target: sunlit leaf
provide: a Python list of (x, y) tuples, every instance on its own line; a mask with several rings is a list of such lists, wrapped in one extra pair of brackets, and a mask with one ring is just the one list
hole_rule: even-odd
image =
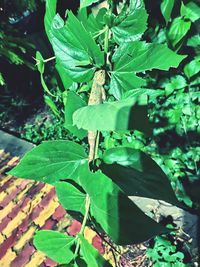
[(68, 13), (68, 17), (66, 25), (60, 16), (58, 15), (54, 18), (51, 30), (51, 40), (58, 63), (62, 65), (67, 74), (71, 77), (73, 81), (82, 82), (88, 81), (92, 79), (95, 69), (103, 65), (104, 63), (104, 58), (103, 53), (93, 39), (80, 22), (73, 14), (70, 10)]
[(167, 34), (169, 39), (170, 40), (172, 45), (174, 46), (186, 35), (189, 30), (191, 26), (191, 21), (184, 21), (182, 17), (178, 17), (174, 19)]
[(170, 20), (172, 10), (174, 6), (174, 0), (162, 0), (161, 7), (161, 11), (165, 19), (166, 23)]
[(81, 242), (81, 253), (83, 256), (83, 257), (87, 264), (87, 266), (98, 267), (107, 267), (112, 266), (107, 262), (105, 260), (97, 250), (85, 239), (83, 235), (79, 234), (78, 237), (80, 238)]
[(84, 100), (78, 95), (75, 93), (71, 91), (68, 91), (65, 98), (64, 97), (65, 113), (65, 120), (64, 127), (67, 129), (76, 136), (81, 139), (82, 139), (87, 136), (87, 132), (84, 130), (80, 129), (80, 130), (75, 126), (73, 124), (72, 116), (75, 111), (80, 108), (86, 106), (86, 104)]
[(100, 0), (80, 0), (80, 8), (88, 7), (89, 6), (94, 3), (98, 2)]
[(195, 59), (193, 60), (184, 67), (184, 72), (187, 77), (190, 78), (197, 74), (200, 70), (200, 59), (198, 60), (199, 59)]
[(37, 232), (36, 233), (34, 237), (34, 245), (36, 248), (44, 253), (53, 260), (61, 264), (69, 263), (69, 262), (73, 259), (74, 255), (73, 251), (71, 249), (72, 245), (76, 242), (74, 237), (67, 236), (67, 235), (56, 231), (46, 230), (42, 230)]
[(136, 76), (136, 73), (154, 69), (167, 70), (171, 67), (177, 67), (181, 61), (186, 57), (182, 55), (178, 55), (167, 47), (166, 45), (160, 44), (152, 44), (144, 42), (138, 41), (121, 44), (114, 54), (112, 58), (112, 62), (114, 63), (114, 67), (111, 73), (111, 83), (110, 85), (112, 94), (118, 99), (122, 98), (123, 93), (129, 90), (140, 87), (141, 85), (145, 85), (145, 80), (140, 77)]
[(185, 17), (185, 19), (189, 19), (190, 21), (194, 22), (200, 18), (200, 6), (199, 6), (195, 3), (191, 1), (192, 2), (190, 2), (185, 5), (184, 4), (182, 1), (181, 6), (181, 16)]
[(73, 185), (67, 182), (57, 182), (56, 184), (55, 182), (56, 193), (58, 197), (59, 201), (63, 207), (67, 210), (75, 211), (80, 212), (84, 215), (85, 214), (85, 210), (86, 194), (83, 193), (79, 190)]
[(76, 143), (69, 141), (46, 141), (41, 144), (33, 149), (24, 156), (18, 165), (9, 172), (12, 175), (22, 178), (26, 178), (39, 181), (45, 182), (50, 184), (60, 180), (61, 179), (67, 179), (65, 178), (75, 179), (79, 168), (81, 166), (87, 162), (87, 157), (82, 146)]
[(114, 102), (109, 102), (98, 105), (89, 106), (81, 108), (76, 111), (73, 116), (73, 121), (76, 126), (83, 129), (87, 130), (96, 131), (96, 130), (103, 131), (112, 131), (136, 129), (142, 131), (144, 131), (147, 135), (151, 134), (151, 124), (149, 123), (147, 111), (147, 95), (141, 95), (143, 96), (132, 98), (126, 99)]
[(148, 15), (145, 9), (145, 7), (143, 1), (141, 0), (135, 1), (137, 0), (131, 0), (130, 3), (129, 7), (125, 7), (125, 10), (124, 10), (120, 13), (118, 17), (116, 17), (113, 23), (114, 26), (111, 29), (115, 42), (119, 43), (119, 44), (124, 42), (131, 41), (139, 40), (147, 28), (147, 21)]

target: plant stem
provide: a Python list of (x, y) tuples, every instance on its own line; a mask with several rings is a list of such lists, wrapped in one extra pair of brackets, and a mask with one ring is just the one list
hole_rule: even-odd
[(54, 56), (52, 57), (51, 57), (47, 59), (43, 60), (44, 63), (45, 61), (45, 63), (53, 60), (57, 58)]
[(95, 145), (95, 150), (94, 161), (97, 157), (98, 159), (98, 152), (99, 142), (100, 132), (98, 131), (97, 133)]
[(107, 25), (106, 28), (104, 40), (104, 52), (107, 57), (108, 50), (109, 38), (109, 28)]
[[(81, 229), (79, 233), (79, 234), (83, 234), (84, 232), (84, 231), (87, 221), (89, 215), (90, 203), (90, 199), (89, 194), (86, 194), (86, 198), (85, 211), (84, 217), (82, 223)], [(76, 246), (74, 255), (74, 259), (75, 259), (78, 253), (80, 246), (80, 239), (78, 238)]]
[(89, 215), (90, 203), (90, 199), (89, 194), (86, 194), (86, 198), (85, 211), (84, 220), (83, 218), (82, 226), (80, 232), (80, 234), (83, 234), (85, 226), (86, 226), (86, 223)]

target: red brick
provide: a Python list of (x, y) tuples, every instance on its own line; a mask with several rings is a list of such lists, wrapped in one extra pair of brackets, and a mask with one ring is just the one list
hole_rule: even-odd
[(81, 227), (81, 223), (79, 221), (75, 220), (73, 220), (72, 225), (68, 227), (67, 231), (69, 235), (74, 236), (79, 232), (80, 232)]
[(21, 234), (25, 232), (26, 232), (26, 231), (28, 228), (30, 221), (30, 219), (28, 215), (23, 221), (21, 224), (21, 225), (18, 226), (18, 232), (21, 232)]
[(6, 190), (11, 184), (15, 179), (14, 177), (11, 177), (8, 181), (4, 182), (6, 183), (2, 185), (0, 189), (0, 193)]
[(55, 189), (53, 188), (50, 192), (45, 195), (40, 202), (33, 210), (30, 216), (31, 220), (33, 220), (37, 218), (41, 212), (45, 207), (46, 206), (47, 206), (50, 201), (51, 200), (52, 200), (55, 195)]
[(30, 218), (32, 221), (38, 217), (41, 212), (44, 208), (37, 205), (32, 211), (31, 215), (30, 213)]
[(55, 221), (50, 218), (51, 219), (49, 219), (45, 222), (44, 227), (43, 225), (41, 229), (48, 230), (53, 229), (54, 225), (55, 227), (56, 222), (57, 221)]
[(30, 199), (28, 198), (24, 198), (26, 199), (22, 199), (19, 204), (15, 206), (12, 210), (7, 216), (3, 218), (0, 224), (0, 232), (4, 229), (11, 220), (17, 216), (18, 212), (26, 206), (29, 201), (30, 203)]
[(53, 187), (43, 198), (39, 204), (38, 205), (38, 206), (43, 207), (47, 206), (49, 204), (50, 200), (52, 200), (54, 198), (55, 194), (55, 190)]
[(8, 249), (12, 247), (15, 242), (17, 233), (17, 229), (14, 231), (13, 231), (12, 235), (3, 242), (4, 243), (0, 245), (0, 258), (1, 260), (6, 253)]
[(0, 168), (6, 165), (7, 165), (10, 160), (10, 157), (7, 158), (0, 161)]
[(34, 247), (29, 245), (30, 244), (26, 244), (22, 251), (20, 253), (11, 263), (10, 267), (23, 267), (28, 263), (31, 256), (35, 251), (35, 248)]
[(44, 262), (46, 267), (53, 267), (57, 266), (57, 263), (51, 259), (47, 257), (46, 258)]
[(3, 218), (0, 224), (0, 232), (2, 232), (2, 231), (8, 224), (11, 220), (11, 218), (10, 218), (6, 216), (6, 217)]
[(55, 211), (53, 215), (52, 216), (53, 219), (59, 221), (66, 213), (65, 209), (60, 205)]
[(4, 200), (0, 203), (0, 207), (3, 208), (11, 201), (14, 200), (18, 193), (22, 191), (26, 186), (26, 185), (30, 183), (29, 181), (23, 181), (21, 185), (16, 187), (9, 195), (4, 198)]
[(98, 253), (104, 254), (105, 253), (105, 249), (104, 249), (102, 240), (97, 234), (92, 240), (92, 245), (100, 252)]
[(35, 194), (36, 194), (43, 188), (45, 184), (43, 183), (34, 183), (32, 187), (28, 190), (27, 195), (32, 198)]

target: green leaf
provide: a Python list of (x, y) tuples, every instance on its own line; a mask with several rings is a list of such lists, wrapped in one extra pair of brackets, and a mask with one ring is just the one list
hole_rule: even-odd
[(67, 236), (67, 235), (56, 231), (46, 230), (42, 230), (37, 232), (36, 232), (33, 243), (36, 248), (44, 253), (53, 260), (59, 263), (60, 264), (64, 264), (68, 263), (73, 259), (74, 255), (74, 254), (71, 249), (72, 245), (76, 242), (74, 237)]
[(188, 46), (195, 47), (200, 46), (200, 34), (196, 34), (198, 35), (195, 35), (188, 39), (187, 44)]
[(92, 131), (97, 131), (95, 130), (104, 131), (110, 131), (127, 130), (136, 129), (142, 131), (148, 135), (151, 134), (152, 129), (148, 119), (147, 106), (147, 95), (142, 95), (142, 96), (135, 98), (126, 99), (114, 102), (109, 102), (98, 105), (92, 105), (78, 109), (73, 116), (73, 121), (75, 125), (79, 128)]
[(113, 181), (99, 171), (94, 173), (86, 171), (81, 173), (80, 180), (82, 185), (85, 191), (89, 194), (91, 203), (90, 210), (92, 217), (94, 217), (96, 221), (111, 238), (116, 244), (124, 245), (143, 242), (148, 239), (157, 234), (164, 233), (168, 231), (165, 227), (157, 223), (153, 220), (147, 216), (124, 194), (117, 185), (112, 182)]
[(86, 9), (84, 8), (82, 9), (80, 9), (78, 13), (78, 18), (81, 22), (86, 30), (92, 34), (93, 38), (95, 38), (103, 33), (103, 27), (105, 26), (104, 15), (106, 14), (107, 10), (106, 8), (102, 8), (99, 10), (97, 15), (95, 17), (93, 13), (89, 14), (88, 14)]
[(58, 74), (62, 82), (63, 86), (65, 90), (69, 88), (71, 87), (69, 86), (71, 86), (73, 82), (72, 80), (66, 72), (60, 63), (57, 62), (55, 66)]
[(161, 10), (162, 14), (165, 19), (165, 20), (167, 24), (170, 19), (172, 10), (174, 6), (174, 0), (162, 0), (161, 6)]
[(191, 22), (189, 21), (185, 21), (181, 18), (183, 17), (179, 17), (174, 19), (167, 34), (168, 36), (168, 38), (173, 46), (174, 46), (186, 35), (189, 30), (191, 26)]
[(148, 15), (145, 9), (145, 8), (144, 4), (142, 0), (137, 1), (135, 0), (131, 0), (129, 8), (126, 9), (126, 11), (120, 13), (114, 20), (113, 25), (114, 25), (111, 29), (113, 36), (114, 40), (119, 44), (124, 42), (133, 41), (140, 39), (142, 35), (145, 31), (147, 28), (147, 21)]
[(45, 31), (47, 35), (50, 42), (51, 42), (50, 33), (51, 26), (53, 19), (54, 18), (56, 14), (56, 10), (57, 0), (46, 0), (46, 10), (44, 20)]
[(104, 154), (103, 155), (103, 161), (108, 164), (117, 163), (121, 165), (126, 166), (133, 164), (138, 164), (138, 168), (141, 169), (141, 161), (140, 156), (141, 158), (141, 151), (126, 147), (119, 147), (117, 148), (113, 148), (106, 150)]
[(83, 256), (83, 257), (87, 264), (87, 266), (97, 267), (101, 267), (105, 266), (110, 267), (108, 266), (112, 266), (107, 262), (105, 260), (97, 250), (85, 239), (83, 235), (79, 234), (78, 235), (79, 239), (80, 237), (81, 243), (81, 253)]
[(64, 127), (80, 139), (82, 139), (87, 136), (87, 132), (84, 130), (80, 129), (80, 130), (75, 126), (73, 124), (72, 116), (75, 111), (80, 108), (86, 106), (86, 104), (84, 100), (78, 95), (75, 93), (71, 91), (68, 91), (66, 97), (64, 98), (65, 112), (65, 120)]
[(196, 59), (193, 60), (184, 67), (184, 72), (187, 77), (190, 78), (197, 74), (200, 70), (200, 60)]
[(190, 2), (185, 5), (184, 4), (182, 1), (181, 6), (181, 16), (185, 17), (185, 19), (189, 19), (190, 21), (194, 22), (200, 18), (200, 7), (196, 4), (194, 2)]
[(156, 89), (138, 88), (140, 89), (136, 89), (130, 90), (124, 93), (123, 98), (138, 97), (141, 95), (147, 95), (150, 100), (154, 100), (159, 96), (165, 95), (164, 94), (164, 90)]
[(52, 184), (61, 179), (69, 178), (70, 179), (76, 179), (77, 173), (79, 170), (79, 168), (87, 162), (87, 157), (82, 146), (76, 143), (69, 141), (47, 141), (34, 148), (24, 156), (18, 165), (8, 173), (17, 177), (30, 179), (44, 182)]
[(0, 86), (6, 85), (5, 84), (5, 83), (2, 73), (0, 71)]
[[(51, 27), (52, 23), (54, 18), (56, 14), (56, 10), (57, 0), (46, 0), (46, 10), (44, 20), (44, 24), (46, 33), (49, 40), (51, 43), (51, 33), (50, 35)], [(58, 62), (56, 65), (56, 69), (59, 75), (65, 89), (68, 89), (71, 85), (73, 81), (71, 79), (66, 73), (63, 68)]]
[(36, 65), (40, 74), (41, 83), (43, 88), (46, 93), (54, 97), (55, 96), (51, 93), (46, 84), (43, 76), (45, 67), (44, 62), (44, 60), (41, 53), (38, 50), (36, 53)]
[[(119, 148), (113, 148), (108, 150), (104, 153), (103, 158), (104, 162), (111, 165), (107, 165), (105, 164), (101, 167), (104, 173), (108, 176), (129, 196), (137, 196), (155, 199), (162, 200), (178, 206), (182, 207), (181, 203), (177, 199), (171, 186), (169, 180), (166, 175), (158, 165), (147, 155), (139, 150), (137, 150), (130, 148), (123, 147)], [(124, 167), (119, 165), (129, 166), (130, 167)], [(117, 163), (119, 164), (112, 164)]]
[(38, 72), (39, 70), (40, 74), (44, 74), (44, 68), (45, 70), (44, 65), (44, 59), (42, 55), (38, 50), (36, 53), (36, 65), (38, 69)]
[(84, 215), (85, 213), (85, 209), (86, 195), (76, 188), (76, 187), (69, 183), (65, 182), (56, 182), (55, 185), (56, 191), (59, 201), (63, 207), (67, 210), (75, 211), (80, 212)]
[(136, 42), (122, 43), (112, 57), (112, 61), (114, 64), (114, 70), (112, 71), (111, 82), (110, 86), (112, 94), (118, 99), (122, 98), (123, 93), (129, 90), (140, 87), (141, 85), (145, 85), (145, 80), (141, 78), (136, 76), (136, 72), (143, 72), (147, 70), (157, 69), (164, 70), (169, 70), (170, 67), (177, 67), (179, 64), (186, 56), (178, 55), (167, 47), (166, 45), (160, 44), (152, 44), (140, 41), (134, 41)]
[(174, 90), (181, 89), (187, 86), (187, 83), (184, 77), (180, 75), (175, 75), (177, 76), (172, 77), (169, 82), (169, 83), (166, 84), (165, 89), (166, 95), (170, 95)]
[(77, 18), (69, 10), (68, 15), (67, 23), (65, 24), (61, 17), (58, 15), (54, 18), (51, 31), (51, 40), (58, 63), (62, 65), (66, 73), (70, 76), (73, 81), (80, 82), (85, 82), (91, 80), (95, 71), (95, 69), (101, 67), (104, 63), (104, 57), (103, 53), (97, 45), (91, 35), (86, 30)]
[(80, 7), (81, 9), (85, 7), (87, 7), (93, 4), (94, 3), (98, 2), (100, 0), (80, 0)]

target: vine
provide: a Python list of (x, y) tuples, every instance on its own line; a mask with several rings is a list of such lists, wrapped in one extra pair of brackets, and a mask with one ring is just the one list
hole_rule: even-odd
[(155, 162), (150, 156), (140, 150), (125, 146), (114, 147), (106, 149), (102, 140), (105, 132), (112, 133), (127, 133), (136, 130), (151, 138), (153, 127), (148, 118), (148, 97), (163, 95), (163, 91), (158, 88), (154, 90), (147, 88), (147, 80), (145, 74), (153, 69), (167, 71), (172, 67), (176, 68), (187, 57), (176, 53), (163, 44), (156, 43), (148, 43), (142, 40), (143, 35), (147, 28), (148, 15), (142, 0), (135, 0), (125, 1), (123, 6), (121, 1), (108, 1), (108, 8), (101, 8), (96, 16), (88, 12), (91, 5), (98, 2), (93, 0), (88, 1), (82, 0), (77, 16), (68, 10), (66, 22), (56, 13), (56, 0), (46, 0), (45, 26), (46, 32), (55, 54), (49, 59), (44, 60), (39, 51), (36, 57), (43, 87), (47, 94), (54, 96), (45, 84), (43, 77), (45, 63), (56, 58), (55, 67), (61, 78), (65, 91), (63, 95), (65, 106), (65, 126), (72, 135), (76, 138), (76, 142), (64, 140), (44, 142), (26, 154), (19, 164), (13, 169), (9, 173), (15, 176), (45, 182), (55, 186), (57, 195), (60, 202), (65, 209), (78, 212), (83, 218), (81, 230), (77, 236), (73, 237), (54, 231), (38, 231), (34, 238), (35, 247), (60, 264), (67, 264), (67, 266), (78, 266), (81, 259), (88, 266), (110, 266), (93, 246), (89, 244), (84, 235), (85, 226), (91, 219), (97, 229), (104, 233), (117, 244), (122, 245), (135, 244), (146, 240), (156, 235), (168, 233), (168, 229), (148, 216), (130, 200), (128, 196), (137, 196), (162, 200), (185, 209), (187, 207), (178, 201), (166, 174)]

